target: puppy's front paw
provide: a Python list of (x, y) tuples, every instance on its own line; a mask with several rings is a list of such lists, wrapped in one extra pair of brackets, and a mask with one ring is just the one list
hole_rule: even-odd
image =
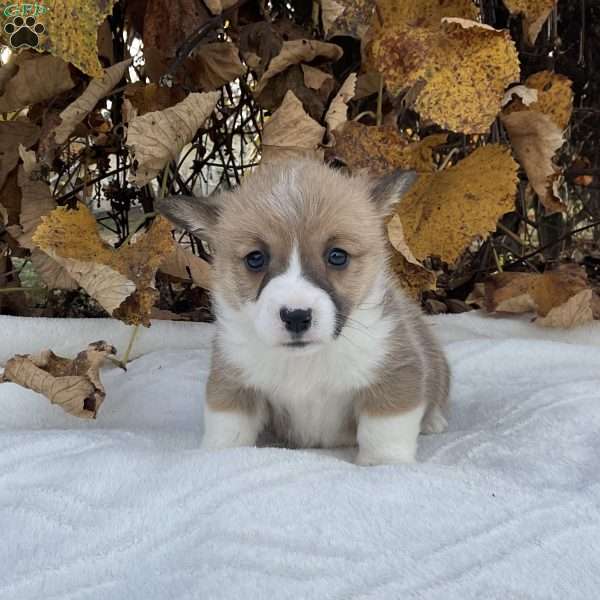
[(360, 466), (390, 465), (393, 464), (411, 464), (415, 462), (415, 451), (408, 448), (388, 449), (381, 448), (377, 451), (360, 449), (356, 458), (355, 463)]
[(441, 433), (447, 430), (448, 426), (448, 423), (441, 409), (437, 405), (431, 407), (426, 413), (421, 424), (421, 432), (425, 434), (432, 434)]

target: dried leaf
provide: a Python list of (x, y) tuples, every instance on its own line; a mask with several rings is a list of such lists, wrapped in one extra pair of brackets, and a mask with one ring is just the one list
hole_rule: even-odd
[(231, 42), (217, 42), (200, 46), (194, 54), (184, 62), (186, 73), (197, 87), (205, 91), (217, 90), (227, 83), (241, 76), (246, 70), (240, 59), (238, 48)]
[(530, 45), (534, 44), (540, 31), (550, 14), (555, 5), (557, 0), (504, 0), (504, 3), (509, 10), (511, 14), (523, 14), (523, 28), (527, 40)]
[(423, 291), (429, 290), (435, 288), (436, 279), (435, 274), (428, 270), (419, 263), (414, 263), (407, 260), (402, 254), (393, 248), (391, 250), (391, 265), (392, 269), (397, 276), (401, 286), (414, 300), (419, 300)]
[(55, 355), (51, 350), (46, 350), (36, 355), (18, 355), (8, 360), (0, 383), (12, 382), (46, 396), (52, 404), (57, 404), (68, 413), (81, 418), (95, 418), (106, 394), (100, 379), (99, 370), (108, 355), (116, 355), (116, 349), (102, 340), (90, 344), (86, 350), (81, 352), (72, 360)]
[(206, 5), (213, 15), (217, 15), (222, 13), (224, 9), (225, 10), (235, 5), (239, 0), (204, 0)]
[(147, 84), (142, 82), (137, 82), (132, 84), (127, 85), (124, 91), (124, 95), (129, 105), (129, 110), (134, 112), (126, 118), (124, 116), (124, 121), (128, 122), (136, 116), (145, 114), (150, 112), (159, 111), (169, 108), (185, 99), (186, 94), (180, 86), (167, 87), (152, 83)]
[(454, 17), (469, 19), (475, 21), (479, 18), (479, 10), (471, 0), (404, 0), (400, 3), (396, 0), (377, 0), (377, 13), (384, 27), (400, 25), (409, 25), (413, 27), (421, 27), (435, 29), (439, 28), (443, 18)]
[(485, 294), (484, 307), (488, 312), (513, 313), (536, 312), (538, 316), (535, 323), (550, 327), (573, 327), (590, 321), (595, 317), (600, 317), (593, 309), (597, 298), (590, 289), (585, 269), (576, 265), (568, 264), (555, 271), (542, 274), (528, 273), (513, 273), (507, 272), (494, 275), (485, 282)]
[(495, 229), (498, 218), (513, 208), (517, 181), (517, 165), (506, 148), (498, 145), (488, 145), (479, 148), (456, 165), (442, 171), (421, 174), (414, 185), (399, 205), (396, 213), (401, 221), (406, 241), (415, 258), (419, 261), (434, 254), (449, 263), (453, 263), (475, 236), (486, 235)]
[(128, 59), (114, 65), (105, 70), (103, 76), (93, 79), (82, 94), (64, 110), (60, 114), (61, 122), (54, 131), (54, 139), (57, 144), (63, 144), (75, 129), (75, 128), (94, 108), (100, 99), (101, 99), (111, 92), (125, 74), (132, 60)]
[(19, 216), (21, 212), (21, 193), (18, 185), (17, 178), (18, 169), (13, 169), (6, 178), (4, 185), (0, 190), (0, 209), (5, 215), (4, 225), (15, 225), (19, 223)]
[(327, 82), (331, 81), (333, 77), (331, 74), (306, 64), (301, 64), (301, 68), (304, 76), (304, 83), (309, 89), (318, 90)]
[(191, 280), (195, 284), (205, 289), (211, 289), (211, 269), (209, 264), (184, 248), (180, 245), (176, 244), (174, 252), (170, 253), (160, 265), (160, 271), (173, 277), (184, 280)]
[(342, 161), (354, 171), (365, 169), (374, 175), (384, 175), (397, 168), (414, 169), (420, 172), (430, 172), (435, 169), (432, 156), (433, 148), (444, 143), (448, 137), (444, 134), (438, 134), (425, 138), (419, 142), (411, 143), (401, 135), (395, 127), (389, 126), (376, 127), (364, 125), (358, 122), (350, 121), (335, 130), (335, 146), (328, 155)]
[(325, 116), (325, 121), (330, 131), (334, 130), (347, 120), (347, 104), (352, 98), (354, 94), (357, 78), (356, 73), (351, 73), (343, 83), (330, 105)]
[(501, 120), (509, 135), (514, 153), (526, 172), (530, 183), (542, 203), (548, 211), (553, 212), (566, 210), (565, 205), (555, 196), (552, 186), (557, 170), (552, 161), (554, 155), (564, 142), (562, 132), (549, 116), (535, 111), (526, 110), (501, 115)]
[(97, 56), (97, 35), (99, 26), (112, 11), (114, 0), (88, 0), (84, 2), (80, 0), (54, 0), (51, 7), (44, 15), (44, 23), (47, 33), (38, 47), (71, 63), (85, 73), (93, 77), (103, 77), (103, 71)]
[(54, 259), (40, 249), (36, 248), (31, 251), (30, 258), (32, 264), (37, 274), (48, 288), (52, 290), (56, 289), (73, 290), (78, 289), (79, 285), (76, 280), (71, 277), (65, 268), (54, 260)]
[(535, 88), (530, 88), (525, 85), (517, 85), (507, 90), (501, 103), (503, 107), (513, 100), (515, 96), (522, 102), (524, 106), (528, 106), (538, 100), (538, 92)]
[(153, 285), (155, 273), (161, 262), (175, 248), (170, 233), (172, 228), (165, 219), (157, 218), (150, 228), (136, 243), (114, 250), (99, 237), (95, 217), (84, 205), (79, 204), (77, 210), (68, 210), (60, 206), (43, 219), (33, 238), (34, 243), (61, 264), (76, 281), (112, 315), (128, 323), (149, 325), (149, 314), (156, 295)]
[(283, 42), (282, 48), (278, 55), (273, 58), (257, 84), (255, 90), (255, 94), (259, 95), (268, 83), (271, 78), (285, 70), (292, 65), (311, 62), (317, 58), (329, 60), (334, 62), (340, 59), (343, 54), (342, 49), (337, 45), (316, 40), (298, 39)]
[(339, 35), (345, 35), (357, 38), (362, 39), (368, 28), (375, 9), (375, 0), (319, 0), (321, 7), (321, 15), (323, 23), (323, 28), (327, 38)]
[(69, 65), (59, 58), (49, 55), (40, 55), (34, 52), (23, 52), (12, 57), (10, 62), (0, 68), (0, 79), (13, 72), (13, 76), (7, 77), (0, 98), (0, 112), (13, 112), (56, 96), (73, 88), (75, 84), (70, 76)]
[(3, 187), (9, 174), (17, 165), (19, 158), (19, 146), (21, 145), (28, 148), (35, 144), (39, 137), (40, 129), (28, 120), (20, 118), (12, 121), (0, 121), (0, 188)]
[(130, 180), (141, 186), (147, 183), (159, 173), (170, 160), (175, 160), (184, 146), (190, 142), (198, 130), (210, 116), (219, 97), (219, 92), (191, 93), (186, 99), (174, 106), (161, 111), (156, 111), (134, 118), (130, 123), (128, 129), (127, 143), (132, 149), (135, 159), (133, 172), (130, 176)]
[(496, 30), (478, 23), (461, 19), (443, 19), (441, 30), (419, 28), (404, 24), (381, 28), (377, 33), (370, 48), (373, 65), (384, 77), (388, 89), (394, 94), (419, 83), (415, 107), (423, 118), (430, 119), (445, 128), (466, 133), (485, 133), (500, 110), (505, 87), (519, 78), (519, 64), (517, 52), (508, 32)]
[(209, 20), (211, 16), (202, 3), (195, 0), (148, 0), (144, 15), (143, 30), (144, 56), (149, 48), (156, 51), (163, 57), (174, 58), (179, 47), (188, 37), (199, 30)]
[(288, 157), (292, 155), (312, 155), (322, 140), (326, 129), (320, 125), (306, 114), (301, 103), (292, 91), (288, 91), (281, 105), (265, 124), (263, 132), (263, 158)]

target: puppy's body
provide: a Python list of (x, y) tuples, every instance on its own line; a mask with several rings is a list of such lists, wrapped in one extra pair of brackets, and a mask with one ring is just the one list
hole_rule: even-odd
[[(397, 288), (389, 271), (383, 220), (391, 202), (413, 181), (411, 176), (403, 173), (378, 185), (362, 177), (350, 178), (319, 163), (309, 161), (261, 168), (237, 190), (205, 203), (175, 198), (164, 203), (161, 210), (185, 228), (210, 239), (214, 252), (215, 288), (213, 292), (217, 324), (212, 366), (207, 389), (204, 447), (215, 448), (255, 444), (260, 434), (270, 429), (287, 445), (299, 447), (333, 447), (358, 444), (361, 465), (414, 461), (418, 432), (442, 431), (447, 424), (443, 415), (448, 389), (448, 369), (444, 357), (420, 316), (420, 311)], [(261, 255), (267, 261), (258, 270)]]

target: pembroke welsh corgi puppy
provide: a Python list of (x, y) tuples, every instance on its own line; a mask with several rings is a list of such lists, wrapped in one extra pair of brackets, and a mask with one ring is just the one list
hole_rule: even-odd
[(262, 165), (235, 190), (221, 192), (204, 199), (174, 196), (159, 202), (156, 208), (178, 226), (209, 243), (213, 256), (213, 300), (217, 326), (204, 412), (205, 430), (202, 446), (209, 449), (256, 445), (259, 436), (267, 429), (290, 447), (333, 447), (358, 445), (357, 463), (363, 465), (414, 462), (419, 432), (441, 432), (447, 427), (445, 413), (449, 384), (449, 370), (444, 355), (423, 320), (419, 308), (402, 293), (388, 264), (389, 250), (384, 227), (385, 218), (416, 177), (414, 172), (399, 171), (377, 182), (365, 176), (350, 176), (313, 160), (295, 160)]

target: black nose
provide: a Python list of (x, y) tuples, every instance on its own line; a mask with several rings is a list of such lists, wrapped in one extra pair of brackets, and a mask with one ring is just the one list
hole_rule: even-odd
[(290, 311), (286, 308), (282, 308), (280, 312), (280, 316), (285, 325), (286, 329), (291, 332), (298, 334), (302, 333), (309, 329), (312, 321), (312, 313), (311, 309), (303, 310), (305, 309), (295, 309)]

